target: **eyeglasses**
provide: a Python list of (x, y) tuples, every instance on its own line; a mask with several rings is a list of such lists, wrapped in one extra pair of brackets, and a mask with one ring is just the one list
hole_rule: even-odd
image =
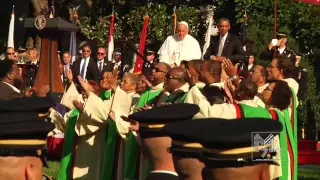
[(99, 53), (98, 51), (97, 55), (105, 55), (105, 53)]
[(168, 80), (173, 79), (180, 80), (180, 78), (175, 77), (168, 74), (166, 76), (167, 81)]
[(84, 50), (81, 52), (90, 52), (90, 50)]
[(167, 72), (161, 70), (158, 68), (154, 67), (151, 69), (154, 69), (156, 73), (157, 72), (161, 72), (167, 74)]
[(15, 53), (5, 53), (8, 55), (13, 55)]

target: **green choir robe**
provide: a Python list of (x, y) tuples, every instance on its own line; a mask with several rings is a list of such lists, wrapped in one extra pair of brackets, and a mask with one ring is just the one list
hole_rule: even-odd
[[(124, 175), (125, 179), (138, 179), (140, 175), (142, 178), (148, 174), (146, 174), (148, 170), (144, 169), (147, 167), (141, 167), (139, 172), (138, 170), (140, 166), (140, 162), (142, 165), (143, 157), (140, 161), (140, 147), (138, 143), (137, 142), (135, 135), (131, 132), (130, 133), (128, 143), (128, 147), (125, 160), (125, 164)], [(162, 103), (160, 102), (164, 102), (167, 95), (164, 91), (163, 87), (163, 83), (151, 88), (147, 88), (141, 95), (139, 100), (136, 106), (136, 108), (144, 107), (146, 103), (149, 106), (153, 105), (157, 106), (158, 105)], [(160, 94), (164, 96), (162, 97), (158, 97)], [(158, 102), (154, 103), (156, 99)]]
[(271, 113), (274, 120), (279, 120), (283, 127), (283, 129), (280, 133), (280, 150), (281, 155), (277, 157), (281, 158), (280, 162), (281, 166), (280, 165), (281, 171), (281, 176), (278, 178), (281, 180), (297, 180), (297, 166), (298, 160), (296, 156), (295, 155), (297, 152), (297, 147), (296, 145), (297, 143), (295, 139), (291, 124), (290, 119), (289, 111), (287, 109), (282, 112), (280, 110), (276, 109), (271, 109), (270, 112)]

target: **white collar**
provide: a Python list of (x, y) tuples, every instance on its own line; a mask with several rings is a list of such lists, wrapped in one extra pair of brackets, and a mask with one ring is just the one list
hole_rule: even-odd
[(155, 86), (152, 86), (151, 89), (151, 91), (156, 91), (162, 89), (163, 89), (164, 83), (161, 83)]
[(189, 91), (189, 87), (190, 87), (188, 83), (185, 83), (184, 85), (179, 88), (174, 90), (172, 93), (177, 92), (182, 92), (180, 91), (184, 92), (188, 92)]
[(279, 53), (282, 54), (286, 47), (285, 45), (284, 47), (280, 48), (278, 48)]
[(252, 107), (258, 107), (258, 105), (256, 101), (254, 100), (242, 100), (238, 103), (240, 104), (244, 104)]
[(33, 62), (31, 60), (31, 64), (37, 65), (38, 60), (37, 60)]
[(262, 93), (267, 87), (269, 84), (270, 83), (267, 83), (259, 87), (258, 88), (258, 93)]
[(222, 82), (215, 82), (217, 83), (212, 83), (208, 86), (214, 86), (224, 89), (224, 83)]
[(20, 90), (15, 87), (12, 85), (6, 82), (2, 81), (4, 83), (11, 87), (15, 92), (20, 93)]
[(225, 40), (228, 35), (228, 32), (223, 36), (220, 35), (220, 40), (223, 39)]

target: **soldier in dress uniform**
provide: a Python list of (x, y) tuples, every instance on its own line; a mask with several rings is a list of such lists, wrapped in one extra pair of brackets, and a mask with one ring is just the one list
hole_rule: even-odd
[(172, 123), (177, 121), (181, 121), (190, 119), (199, 111), (199, 107), (195, 105), (191, 104), (172, 104), (168, 105), (150, 109), (151, 110), (141, 111), (130, 115), (128, 120), (131, 121), (132, 125), (138, 126), (137, 130), (141, 139), (141, 146), (143, 154), (150, 161), (151, 167), (151, 172), (145, 180), (178, 180), (179, 178), (177, 174), (173, 163), (172, 156), (167, 150), (171, 143), (171, 138), (164, 134), (163, 133), (163, 127), (167, 124)]
[(48, 117), (48, 112), (50, 107), (54, 106), (54, 100), (50, 98), (44, 98), (35, 97), (31, 98), (22, 98), (0, 101), (0, 179), (29, 180), (41, 180), (50, 178), (42, 175), (42, 167), (47, 165), (44, 157), (46, 145), (46, 140), (48, 133), (54, 129), (54, 124), (51, 123)]
[(260, 54), (260, 59), (263, 60), (270, 62), (273, 58), (274, 54), (274, 49), (276, 49), (276, 53), (277, 57), (279, 55), (287, 57), (291, 59), (294, 65), (296, 61), (296, 56), (294, 52), (288, 48), (287, 48), (286, 44), (288, 40), (288, 35), (285, 33), (278, 33), (277, 35), (277, 39), (272, 39), (271, 43), (270, 43), (265, 51)]
[(150, 50), (147, 50), (145, 54), (146, 56), (147, 61), (144, 61), (143, 64), (142, 73), (146, 76), (144, 77), (148, 77), (151, 76), (153, 67), (154, 66), (156, 62), (155, 61), (155, 52)]
[[(195, 179), (199, 180), (203, 179), (222, 180), (265, 180), (270, 179), (269, 165), (277, 163), (271, 159), (276, 153), (272, 147), (273, 141), (265, 144), (258, 141), (257, 143), (253, 140), (254, 132), (259, 132), (258, 136), (264, 139), (270, 135), (276, 136), (282, 129), (281, 123), (277, 121), (273, 121), (269, 119), (257, 118), (228, 120), (224, 119), (211, 119), (198, 119), (183, 121), (167, 124), (163, 129), (164, 133), (172, 138), (172, 144), (168, 151), (173, 154), (174, 163), (180, 179)], [(180, 176), (180, 172), (185, 172), (190, 177)], [(203, 163), (205, 167), (203, 170)]]

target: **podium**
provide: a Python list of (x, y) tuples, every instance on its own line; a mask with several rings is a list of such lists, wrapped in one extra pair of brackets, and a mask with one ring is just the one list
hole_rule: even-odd
[(60, 18), (47, 18), (43, 16), (39, 16), (35, 18), (26, 18), (25, 21), (24, 26), (37, 33), (41, 39), (41, 43), (39, 63), (40, 63), (36, 78), (34, 85), (35, 89), (40, 89), (41, 86), (46, 85), (50, 85), (50, 96), (57, 96), (61, 95), (64, 91), (64, 87), (61, 78), (59, 70), (58, 49), (58, 41), (61, 36), (63, 32), (73, 32), (78, 30), (77, 26), (64, 20)]

